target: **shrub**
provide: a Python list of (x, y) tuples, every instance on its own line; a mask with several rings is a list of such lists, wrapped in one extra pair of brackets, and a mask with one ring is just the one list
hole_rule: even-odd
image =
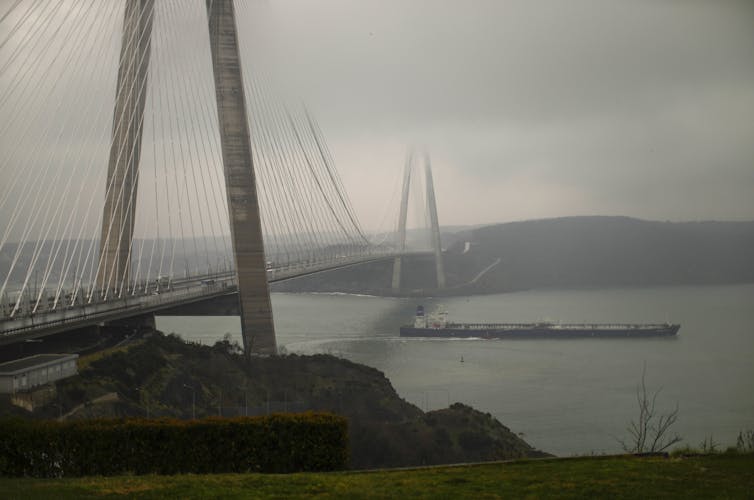
[(65, 422), (10, 420), (0, 421), (0, 474), (7, 476), (60, 477), (99, 475), (136, 474), (216, 473), (227, 472), (271, 472), (278, 473), (345, 469), (348, 460), (347, 421), (342, 417), (321, 413), (304, 413), (225, 419), (216, 417), (201, 420), (185, 421), (170, 419), (108, 419)]

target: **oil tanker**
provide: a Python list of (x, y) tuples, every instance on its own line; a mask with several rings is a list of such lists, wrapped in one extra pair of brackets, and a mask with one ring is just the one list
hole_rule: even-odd
[(400, 327), (400, 337), (456, 338), (513, 339), (536, 339), (543, 338), (550, 339), (573, 338), (639, 338), (675, 336), (680, 328), (679, 324), (662, 323), (658, 324), (630, 324), (616, 323), (594, 324), (566, 324), (546, 322), (526, 323), (453, 323), (447, 321), (447, 311), (441, 311), (433, 315), (425, 315), (424, 307), (418, 305), (414, 324)]

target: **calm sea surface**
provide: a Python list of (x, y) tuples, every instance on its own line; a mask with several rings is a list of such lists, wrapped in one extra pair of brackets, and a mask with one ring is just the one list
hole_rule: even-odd
[[(682, 324), (677, 339), (598, 339), (549, 340), (399, 339), (398, 326), (411, 322), (418, 300), (345, 295), (307, 294), (273, 294), (273, 305), (279, 345), (290, 353), (330, 353), (383, 370), (401, 396), (424, 409), (436, 409), (458, 401), (490, 413), (532, 445), (558, 455), (621, 451), (615, 437), (626, 437), (625, 428), (637, 413), (636, 388), (645, 365), (648, 388), (661, 390), (657, 400), (661, 411), (679, 407), (679, 419), (674, 429), (693, 447), (709, 436), (722, 445), (734, 445), (739, 430), (754, 429), (754, 285), (545, 291), (423, 300), (430, 310), (442, 304), (453, 322), (527, 322), (545, 319), (564, 322), (674, 322)], [(240, 342), (240, 321), (234, 317), (160, 317), (156, 325), (164, 332), (175, 332), (188, 339), (211, 344), (227, 333)]]

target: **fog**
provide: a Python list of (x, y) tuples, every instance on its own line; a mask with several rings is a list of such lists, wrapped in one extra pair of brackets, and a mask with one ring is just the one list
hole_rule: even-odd
[(654, 1), (490, 1), (460, 2), (436, 1), (316, 2), (272, 1), (256, 6), (277, 74), (298, 92), (321, 120), (350, 194), (365, 225), (373, 224), (408, 143), (424, 144), (432, 153), (441, 224), (466, 224), (579, 214), (619, 214), (659, 220), (754, 219), (754, 66), (754, 5), (750, 2)]
[[(571, 215), (620, 215), (659, 220), (754, 220), (754, 58), (754, 4), (748, 1), (570, 1), (358, 1), (333, 0), (325, 2), (273, 0), (237, 3), (239, 32), (247, 52), (242, 55), (245, 72), (269, 80), (274, 91), (293, 105), (303, 102), (320, 123), (358, 217), (367, 229), (385, 229), (386, 214), (397, 213), (395, 193), (408, 146), (428, 150), (433, 160), (440, 224), (463, 225)], [(93, 73), (72, 74), (61, 83), (55, 99), (30, 101), (44, 112), (41, 126), (66, 122), (64, 145), (14, 131), (12, 105), (0, 106), (0, 122), (12, 127), (0, 139), (3, 151), (12, 151), (17, 143), (58, 158), (78, 149), (92, 152), (86, 160), (104, 171), (117, 63)], [(176, 25), (172, 34), (158, 34), (154, 46), (171, 48), (152, 59), (165, 66), (163, 77), (186, 63), (209, 69), (208, 49), (200, 50), (203, 2), (185, 2), (162, 11), (154, 26)], [(119, 9), (94, 6), (101, 42), (87, 42), (100, 58), (91, 61), (117, 60)], [(17, 10), (0, 24), (0, 38), (10, 40), (0, 51), (1, 61), (8, 62), (24, 33), (9, 36)], [(81, 3), (69, 0), (52, 17), (71, 12), (71, 24), (88, 12)], [(54, 57), (57, 39), (39, 64), (57, 70), (66, 58)], [(11, 97), (14, 65), (10, 63), (0, 82)], [(100, 176), (76, 174), (94, 186), (104, 185)], [(75, 162), (60, 160), (61, 180)], [(95, 113), (65, 102), (94, 103)], [(11, 170), (3, 170), (3, 185), (11, 182)], [(0, 17), (13, 4), (0, 4)], [(3, 227), (11, 210), (3, 208)], [(81, 132), (87, 126), (105, 133)], [(13, 191), (10, 200), (27, 195)], [(214, 114), (214, 102), (204, 111)], [(201, 85), (211, 81), (205, 72)], [(139, 201), (149, 204), (153, 194)]]

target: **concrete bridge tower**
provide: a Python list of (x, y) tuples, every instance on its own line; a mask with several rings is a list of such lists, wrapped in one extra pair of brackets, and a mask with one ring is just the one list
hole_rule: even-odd
[(130, 264), (130, 251), (134, 228), (144, 107), (147, 91), (147, 80), (151, 48), (151, 40), (154, 0), (127, 0), (125, 5), (121, 47), (112, 132), (112, 139), (109, 157), (106, 193), (101, 230), (100, 253), (96, 282), (100, 288), (107, 287), (119, 293), (128, 283)]
[(431, 166), (429, 154), (425, 151), (424, 160), (426, 183), (426, 193), (427, 207), (430, 217), (431, 235), (431, 239), (435, 257), (437, 288), (441, 289), (445, 288), (445, 276), (442, 255), (441, 238), (438, 219)]
[(222, 154), (231, 232), (237, 274), (244, 350), (248, 354), (276, 354), (276, 342), (262, 234), (260, 214), (252, 156), (249, 130), (233, 0), (207, 0), (209, 31), (220, 133)]
[[(206, 0), (208, 23), (231, 233), (237, 274), (244, 348), (246, 353), (273, 354), (277, 351), (265, 262), (264, 250), (239, 52), (235, 13), (232, 0)], [(108, 168), (107, 189), (101, 233), (101, 254), (97, 282), (100, 287), (114, 288), (119, 292), (128, 282), (136, 203), (143, 120), (150, 55), (154, 0), (126, 0), (113, 126), (113, 137)]]
[[(425, 152), (424, 159), (427, 211), (430, 219), (431, 241), (435, 257), (437, 288), (441, 289), (445, 288), (445, 276), (442, 255), (441, 239), (439, 227), (430, 158), (429, 154)], [(397, 248), (399, 252), (404, 252), (406, 247), (406, 225), (409, 191), (413, 166), (413, 151), (409, 151), (404, 169), (402, 192), (397, 239)], [(401, 287), (402, 257), (398, 256), (394, 259), (392, 282), (392, 290), (397, 293)]]
[[(404, 170), (398, 228), (397, 239), (397, 248), (400, 253), (405, 252), (406, 242), (406, 222), (407, 216), (409, 191), (412, 167), (413, 151), (409, 150), (407, 154)], [(392, 288), (394, 292), (398, 292), (401, 286), (402, 260), (402, 256), (398, 255), (394, 260), (392, 282)]]

